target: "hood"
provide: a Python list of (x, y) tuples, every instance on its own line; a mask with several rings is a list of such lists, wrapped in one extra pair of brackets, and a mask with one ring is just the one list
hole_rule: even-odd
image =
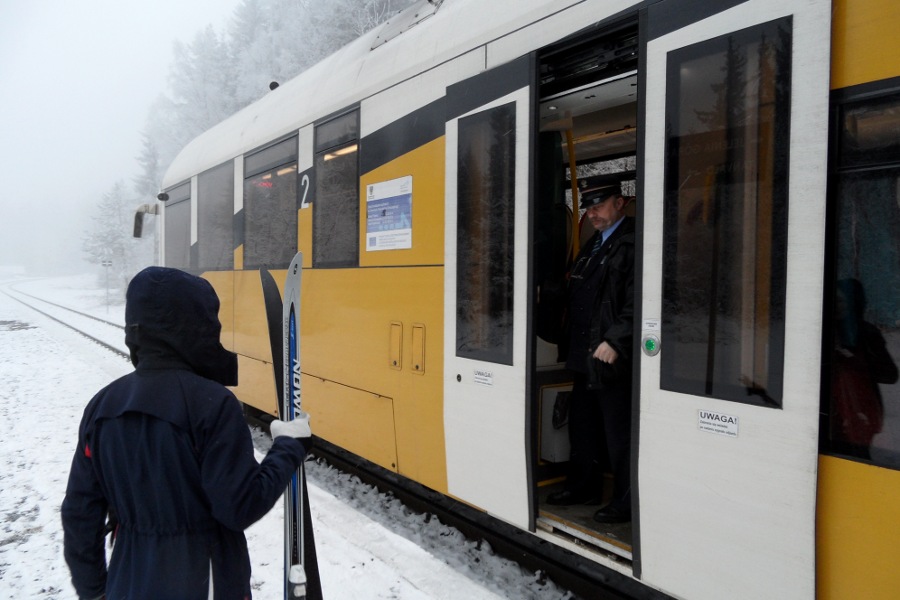
[(223, 347), (220, 342), (221, 325), (218, 318), (219, 300), (212, 286), (208, 281), (176, 269), (160, 267), (150, 267), (143, 270), (133, 278), (127, 289), (125, 314), (126, 330), (126, 344), (129, 348), (132, 362), (137, 368), (160, 368), (185, 365), (197, 374), (225, 385), (237, 385), (237, 356)]

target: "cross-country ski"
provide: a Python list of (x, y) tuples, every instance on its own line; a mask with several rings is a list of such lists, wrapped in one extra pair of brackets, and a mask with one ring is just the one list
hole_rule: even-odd
[[(291, 484), (285, 493), (285, 566), (287, 574), (286, 598), (301, 598), (305, 600), (318, 600), (322, 598), (304, 468), (302, 464), (293, 477)], [(288, 268), (284, 289), (283, 312), (283, 392), (280, 413), (282, 419), (289, 420), (306, 416), (301, 406), (300, 336), (299, 329), (302, 264), (302, 253), (297, 253)]]

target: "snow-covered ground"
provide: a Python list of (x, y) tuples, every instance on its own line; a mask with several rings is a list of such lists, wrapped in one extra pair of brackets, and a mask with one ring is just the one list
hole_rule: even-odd
[[(98, 389), (132, 369), (129, 363), (0, 293), (0, 517), (0, 598), (76, 599), (62, 553), (62, 535), (59, 513), (83, 407)], [(567, 599), (573, 596), (542, 577), (493, 554), (487, 544), (465, 539), (457, 530), (407, 509), (397, 500), (323, 464), (308, 463), (309, 491), (323, 591), (326, 599)], [(121, 323), (123, 308), (119, 294), (111, 293), (109, 306), (96, 276), (85, 275), (25, 282), (0, 281), (0, 291), (12, 282), (17, 289)], [(254, 597), (261, 600), (282, 598), (282, 502), (247, 531), (253, 572)], [(257, 448), (264, 452), (269, 442), (263, 433), (254, 431)]]

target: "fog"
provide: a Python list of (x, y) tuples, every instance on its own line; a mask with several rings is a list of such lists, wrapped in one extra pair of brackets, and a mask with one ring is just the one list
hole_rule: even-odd
[(167, 89), (167, 75), (175, 41), (189, 43), (201, 28), (210, 25), (223, 32), (239, 0), (156, 0), (144, 3), (116, 0), (0, 0), (0, 180), (3, 186), (0, 221), (0, 267), (21, 266), (34, 275), (88, 270), (92, 268), (82, 262), (81, 241), (98, 199), (120, 180), (130, 189), (139, 169), (135, 158), (140, 152), (140, 137), (151, 103)]

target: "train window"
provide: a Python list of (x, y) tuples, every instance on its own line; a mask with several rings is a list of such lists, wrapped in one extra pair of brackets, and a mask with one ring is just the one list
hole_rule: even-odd
[(511, 365), (513, 340), (513, 289), (515, 172), (515, 105), (510, 103), (458, 120), (458, 168), (457, 173), (458, 195), (457, 259), (457, 356)]
[(271, 268), (286, 268), (295, 254), (297, 247), (297, 138), (294, 137), (245, 158), (244, 203), (244, 269), (253, 269), (265, 266)]
[(667, 65), (664, 243), (662, 333), (669, 350), (661, 356), (661, 387), (667, 390), (774, 407), (782, 404), (788, 196), (787, 192), (791, 64), (791, 18), (784, 18), (699, 43), (670, 53)]
[(231, 161), (198, 175), (198, 254), (199, 268), (206, 270), (229, 269), (233, 268), (234, 167)]
[(317, 125), (315, 134), (316, 138), (315, 147), (316, 152), (323, 152), (355, 140), (358, 138), (358, 111), (353, 111)]
[(164, 211), (165, 227), (165, 247), (164, 264), (168, 267), (182, 269), (187, 269), (191, 267), (190, 260), (190, 227), (191, 223), (190, 198), (190, 184), (186, 183), (168, 192), (169, 198), (166, 202)]
[(886, 160), (896, 160), (900, 152), (900, 96), (894, 95), (885, 98), (850, 104), (842, 109), (840, 139), (840, 167), (850, 167), (880, 164)]
[(315, 168), (317, 193), (313, 209), (313, 266), (320, 268), (354, 267), (359, 265), (359, 224), (360, 218), (358, 150), (357, 134), (358, 128), (358, 113), (354, 111), (318, 126), (316, 130), (316, 151)]
[[(900, 121), (900, 96), (846, 105), (840, 115), (838, 169), (834, 187), (835, 201), (831, 211), (833, 239), (833, 274), (829, 301), (831, 318), (826, 320), (825, 389), (823, 407), (826, 418), (822, 425), (823, 451), (867, 460), (884, 467), (900, 469), (900, 386), (898, 382), (898, 358), (900, 354), (900, 303), (895, 292), (900, 285), (900, 147), (896, 138)], [(884, 137), (890, 131), (892, 138)]]

